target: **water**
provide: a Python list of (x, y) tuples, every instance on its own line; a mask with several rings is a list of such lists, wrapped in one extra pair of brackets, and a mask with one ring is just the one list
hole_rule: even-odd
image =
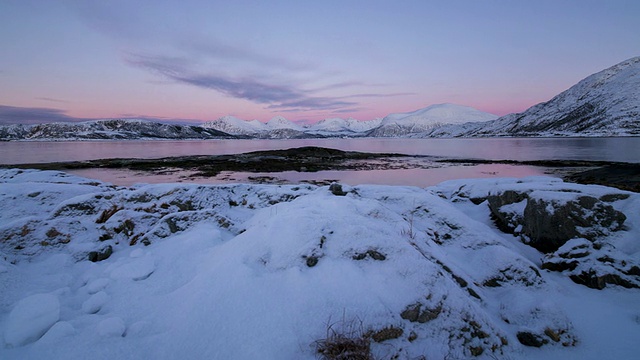
[[(16, 164), (90, 160), (110, 158), (155, 158), (191, 155), (216, 155), (291, 148), (303, 146), (318, 146), (350, 151), (413, 154), (449, 158), (503, 160), (590, 160), (640, 163), (640, 137), (630, 138), (495, 138), (461, 139), (331, 139), (275, 140), (216, 140), (194, 141), (84, 141), (62, 142), (0, 142), (0, 164)], [(548, 170), (538, 167), (495, 164), (467, 166), (435, 165), (429, 169), (379, 170), (369, 171), (326, 171), (314, 173), (289, 172), (276, 174), (222, 174), (216, 178), (198, 179), (190, 178), (186, 172), (158, 175), (145, 174), (124, 170), (91, 169), (74, 171), (74, 173), (122, 185), (129, 185), (136, 182), (167, 182), (184, 181), (204, 183), (237, 182), (246, 182), (250, 176), (268, 176), (288, 182), (327, 180), (338, 180), (353, 185), (362, 183), (428, 186), (448, 179), (503, 176), (518, 177), (546, 174)]]

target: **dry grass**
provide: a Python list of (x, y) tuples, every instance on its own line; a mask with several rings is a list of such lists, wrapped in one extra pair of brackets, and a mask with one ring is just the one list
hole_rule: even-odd
[(327, 327), (327, 334), (326, 338), (319, 340), (314, 343), (317, 354), (319, 359), (328, 360), (373, 360), (370, 347), (371, 343), (368, 335), (364, 332), (361, 321), (357, 320), (347, 322), (343, 321), (336, 323), (329, 323)]

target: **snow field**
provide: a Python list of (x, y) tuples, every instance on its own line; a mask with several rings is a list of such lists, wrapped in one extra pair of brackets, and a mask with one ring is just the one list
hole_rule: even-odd
[[(6, 240), (0, 246), (0, 359), (141, 358), (315, 359), (314, 342), (325, 337), (329, 326), (377, 331), (387, 327), (402, 328), (402, 336), (372, 345), (375, 358), (417, 358), (511, 358), (627, 358), (638, 351), (636, 339), (640, 337), (640, 291), (610, 286), (600, 291), (575, 284), (561, 273), (540, 270), (542, 254), (494, 228), (486, 204), (474, 205), (470, 200), (504, 188), (522, 187), (548, 198), (568, 196), (552, 191), (567, 189), (598, 196), (617, 191), (609, 188), (573, 185), (549, 178), (450, 181), (431, 188), (380, 186), (344, 187), (347, 196), (333, 196), (326, 187), (254, 185), (209, 186), (177, 184), (141, 185), (126, 189), (54, 172), (6, 170), (0, 173), (0, 233)], [(637, 240), (640, 219), (629, 215), (625, 230), (606, 238), (630, 259), (639, 260)], [(555, 331), (562, 340), (536, 348), (521, 345), (516, 334), (525, 331), (538, 334)], [(640, 214), (640, 197), (634, 194), (612, 205), (628, 214)], [(87, 260), (88, 251), (99, 251), (107, 245), (114, 247), (110, 258), (95, 263)], [(7, 207), (8, 198), (27, 200)], [(415, 319), (409, 310), (418, 309)]]

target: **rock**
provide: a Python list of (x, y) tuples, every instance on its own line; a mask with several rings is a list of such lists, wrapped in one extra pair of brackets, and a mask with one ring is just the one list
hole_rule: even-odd
[(373, 333), (371, 337), (374, 341), (379, 343), (387, 340), (394, 339), (398, 338), (403, 335), (403, 329), (391, 326), (380, 330)]
[(430, 309), (426, 308), (421, 312), (422, 305), (421, 303), (417, 303), (408, 306), (401, 314), (402, 318), (411, 322), (425, 323), (432, 320), (437, 318), (442, 311), (442, 307), (440, 305), (434, 309)]
[(635, 259), (617, 250), (612, 246), (598, 246), (585, 239), (571, 239), (553, 253), (546, 255), (542, 263), (542, 269), (561, 272), (567, 271), (570, 278), (576, 283), (595, 289), (604, 289), (608, 284), (622, 286), (626, 288), (640, 288), (640, 268), (635, 263)]
[(553, 196), (546, 198), (536, 198), (527, 193), (507, 190), (500, 193), (491, 195), (487, 198), (490, 209), (498, 227), (503, 231), (519, 235), (531, 246), (543, 252), (548, 253), (555, 251), (570, 239), (581, 237), (593, 241), (598, 237), (620, 229), (626, 219), (625, 215), (608, 204), (594, 197), (583, 195), (566, 201), (554, 200)]
[(337, 196), (345, 196), (347, 193), (343, 191), (342, 185), (341, 185), (337, 183), (332, 183), (329, 187), (329, 191), (333, 194)]
[(89, 260), (93, 262), (97, 262), (108, 259), (111, 255), (113, 252), (112, 246), (110, 245), (106, 247), (99, 251), (93, 251), (89, 253), (88, 258)]
[(306, 258), (306, 265), (309, 267), (313, 267), (317, 265), (318, 261), (318, 257), (316, 256), (310, 256)]
[(588, 271), (584, 271), (578, 274), (571, 275), (570, 278), (576, 283), (584, 285), (588, 287), (601, 290), (605, 288), (606, 284), (610, 284), (622, 286), (626, 288), (640, 288), (638, 284), (628, 280), (619, 275), (614, 273), (599, 274), (593, 270)]
[(522, 345), (533, 347), (540, 347), (544, 345), (545, 341), (543, 338), (537, 335), (530, 332), (518, 332), (517, 334), (517, 338)]

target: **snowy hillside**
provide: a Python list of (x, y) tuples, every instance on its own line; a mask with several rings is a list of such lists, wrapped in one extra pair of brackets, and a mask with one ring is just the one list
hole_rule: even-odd
[(498, 117), (492, 114), (486, 113), (470, 107), (452, 104), (436, 104), (426, 108), (407, 113), (403, 113), (391, 114), (382, 119), (381, 125), (368, 133), (369, 136), (378, 137), (390, 137), (403, 136), (408, 134), (425, 132), (448, 124), (460, 124), (470, 122), (479, 122), (493, 120)]
[(234, 135), (244, 135), (253, 136), (261, 138), (277, 138), (282, 137), (286, 138), (297, 137), (313, 137), (318, 135), (331, 137), (332, 136), (345, 136), (362, 134), (381, 124), (379, 119), (368, 121), (360, 121), (353, 119), (349, 119), (333, 118), (322, 120), (317, 123), (304, 126), (298, 125), (280, 116), (276, 116), (265, 123), (260, 122), (256, 120), (249, 121), (243, 120), (230, 116), (226, 116), (214, 121), (205, 123), (204, 122), (203, 127), (217, 130)]
[(494, 121), (482, 124), (469, 124), (464, 127), (450, 126), (438, 129), (428, 135), (433, 136), (552, 136), (556, 135), (567, 136), (599, 136), (640, 135), (640, 57), (635, 57), (592, 75), (546, 102), (538, 104), (521, 113), (506, 115)]
[[(393, 186), (319, 187), (308, 185), (239, 185), (211, 186), (180, 184), (139, 185), (128, 189), (52, 171), (1, 170), (0, 178), (0, 359), (316, 359), (336, 338), (327, 338), (335, 332), (361, 340), (377, 359), (471, 359), (629, 359), (638, 354), (640, 333), (640, 246), (640, 195), (605, 187), (568, 184), (552, 178), (457, 180), (426, 189)], [(539, 220), (561, 218), (570, 234), (552, 244), (539, 234), (541, 221), (529, 221), (533, 210)], [(590, 225), (577, 225), (567, 214), (581, 213)], [(490, 218), (502, 219), (501, 232)], [(544, 253), (537, 250), (541, 240), (548, 247)]]
[(247, 121), (230, 116), (226, 116), (214, 121), (203, 123), (202, 127), (209, 129), (213, 129), (234, 135), (242, 135), (260, 138), (272, 139), (291, 138), (300, 138), (307, 137), (304, 133), (304, 128), (280, 116), (273, 117), (267, 123), (263, 123), (257, 120)]
[(191, 125), (165, 124), (143, 120), (121, 119), (102, 120), (74, 123), (54, 123), (34, 125), (12, 125), (0, 126), (0, 140), (59, 140), (110, 139), (118, 140), (147, 139), (209, 139), (232, 138), (229, 134), (215, 130)]
[(337, 118), (328, 118), (308, 126), (306, 131), (309, 132), (319, 133), (328, 135), (333, 134), (349, 135), (362, 134), (380, 125), (381, 123), (381, 119), (377, 119), (365, 121), (359, 121), (352, 118), (347, 119)]
[(247, 121), (231, 116), (225, 116), (213, 121), (203, 123), (201, 126), (208, 129), (213, 129), (233, 135), (247, 135), (251, 136), (267, 130), (265, 124), (257, 120)]

